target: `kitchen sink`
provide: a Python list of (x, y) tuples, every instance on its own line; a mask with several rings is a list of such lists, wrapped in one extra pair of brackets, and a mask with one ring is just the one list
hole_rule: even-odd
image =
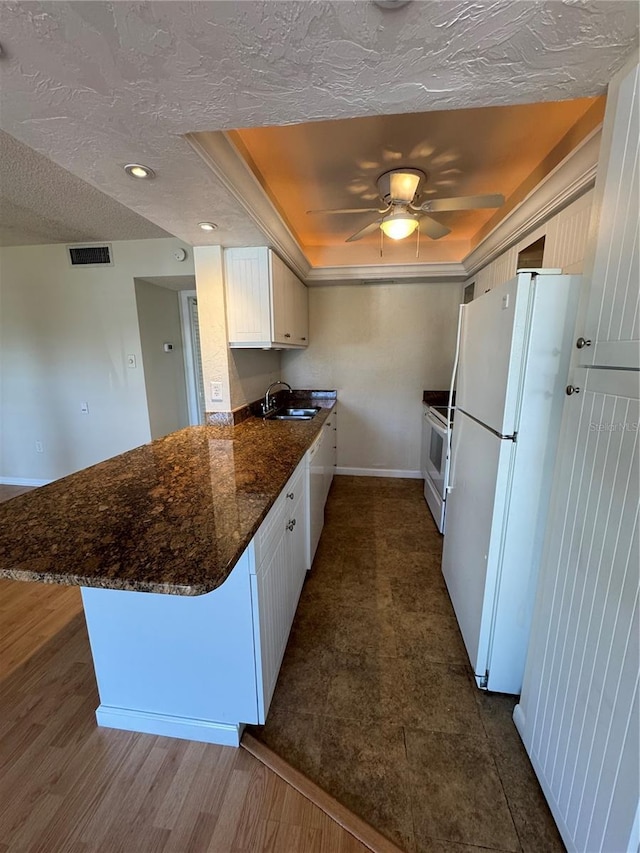
[(320, 407), (311, 407), (307, 408), (295, 407), (284, 407), (266, 416), (265, 419), (276, 420), (310, 420), (314, 418), (320, 410)]

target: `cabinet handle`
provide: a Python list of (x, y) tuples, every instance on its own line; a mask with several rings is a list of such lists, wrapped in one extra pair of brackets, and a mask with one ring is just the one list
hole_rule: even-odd
[(286, 494), (286, 498), (294, 500), (294, 492), (291, 492)]
[(293, 519), (288, 522), (286, 526), (287, 530), (291, 532), (294, 528), (296, 524), (296, 519)]
[(284, 336), (286, 338), (290, 338), (291, 336), (291, 334), (289, 333), (285, 333)]
[(580, 392), (580, 388), (576, 386), (574, 386), (570, 384), (566, 386), (566, 393), (568, 396), (579, 393)]
[(583, 337), (579, 337), (576, 342), (576, 346), (579, 350), (586, 346), (588, 347), (591, 346), (592, 341), (590, 339), (586, 339)]
[(300, 340), (305, 341), (308, 339), (305, 337), (301, 337)]

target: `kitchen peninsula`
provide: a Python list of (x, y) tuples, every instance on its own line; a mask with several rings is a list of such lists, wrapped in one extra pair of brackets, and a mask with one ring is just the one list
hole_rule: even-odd
[(190, 427), (66, 477), (0, 506), (0, 576), (19, 580), (80, 585), (100, 697), (97, 719), (100, 725), (237, 746), (245, 723), (264, 722), (308, 563), (308, 452), (325, 439), (335, 446), (335, 392), (313, 392), (312, 404), (321, 408), (311, 421), (266, 421), (254, 416), (233, 427)]

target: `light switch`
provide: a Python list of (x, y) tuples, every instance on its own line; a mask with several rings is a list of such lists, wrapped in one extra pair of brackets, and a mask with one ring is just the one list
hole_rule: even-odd
[(128, 354), (126, 358), (127, 364), (128, 369), (132, 369), (136, 368), (136, 358), (135, 354)]
[(222, 382), (211, 382), (211, 400), (215, 402), (221, 402), (223, 399), (223, 389)]
[(81, 405), (80, 409), (81, 413), (89, 414), (89, 406), (88, 402), (82, 402)]

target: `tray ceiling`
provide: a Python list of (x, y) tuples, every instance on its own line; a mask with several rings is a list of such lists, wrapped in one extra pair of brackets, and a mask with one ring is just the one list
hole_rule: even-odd
[[(345, 244), (346, 239), (378, 216), (374, 213), (342, 214), (308, 214), (307, 210), (372, 207), (381, 205), (376, 185), (378, 175), (390, 169), (405, 167), (421, 169), (428, 175), (422, 199), (501, 193), (509, 201), (533, 173), (537, 182), (601, 122), (604, 112), (604, 98), (560, 102), (362, 118), (232, 131), (229, 137), (297, 238), (311, 264), (339, 264), (351, 256), (356, 263), (379, 262), (380, 240), (379, 231), (355, 243)], [(491, 220), (495, 225), (510, 208), (508, 203), (501, 209), (481, 209), (432, 214), (452, 232), (434, 242), (422, 234), (420, 253), (438, 261), (460, 260), (474, 247), (477, 233)], [(399, 242), (384, 240), (383, 259), (390, 262), (417, 253), (416, 235)]]

